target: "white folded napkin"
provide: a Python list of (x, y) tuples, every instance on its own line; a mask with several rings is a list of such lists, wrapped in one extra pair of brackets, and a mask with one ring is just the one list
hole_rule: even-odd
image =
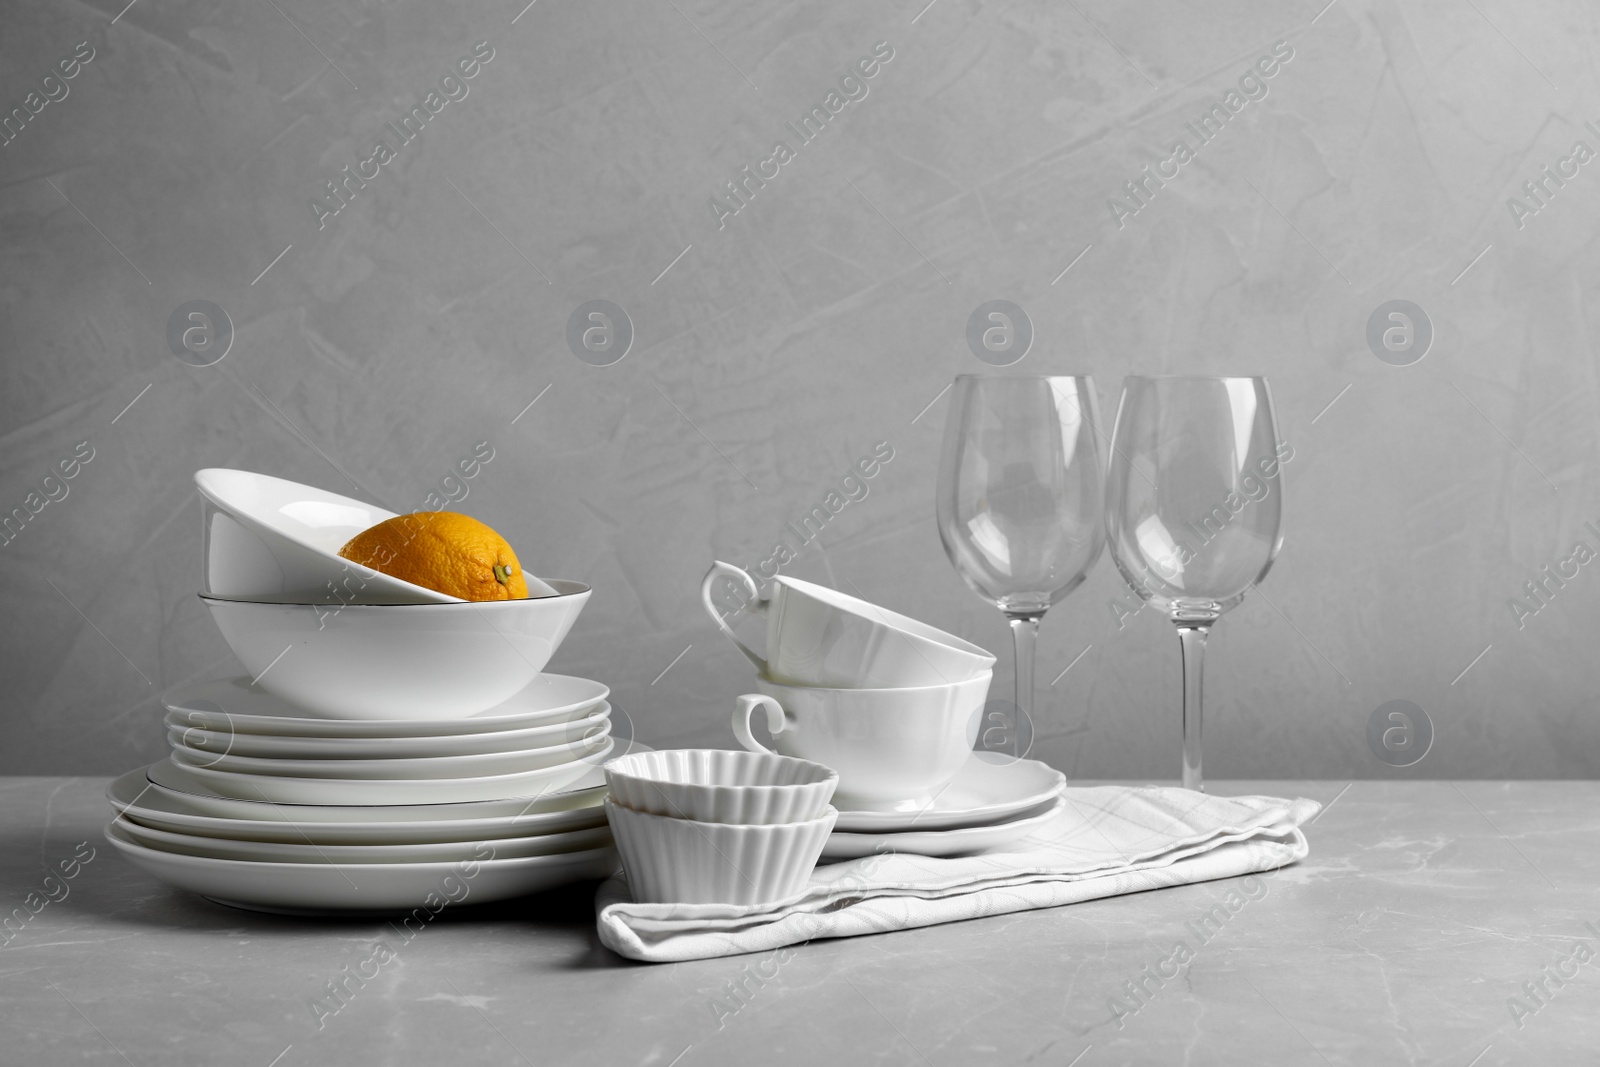
[(621, 874), (603, 884), (596, 895), (598, 933), (603, 944), (625, 957), (650, 962), (671, 962), (764, 951), (816, 939), (864, 935), (1072, 903), (1161, 887), (1232, 877), (1284, 866), (1304, 858), (1309, 848), (1299, 826), (1321, 809), (1317, 801), (1256, 796), (1219, 797), (1176, 788), (1110, 786), (1068, 789), (1064, 811), (1025, 838), (998, 850), (956, 859), (890, 853), (818, 867), (801, 895), (776, 904), (749, 906), (633, 903)]

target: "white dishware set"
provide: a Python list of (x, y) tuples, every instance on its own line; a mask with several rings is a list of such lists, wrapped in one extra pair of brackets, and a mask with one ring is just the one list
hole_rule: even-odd
[(612, 873), (618, 863), (603, 805), (606, 789), (598, 765), (614, 753), (607, 687), (598, 681), (542, 672), (590, 595), (581, 583), (527, 578), (531, 599), (480, 603), (462, 601), (358, 566), (337, 555), (346, 540), (393, 514), (349, 498), (250, 472), (214, 469), (197, 472), (205, 520), (204, 602), (248, 674), (178, 686), (164, 696), (168, 759), (117, 779), (107, 793), (117, 813), (105, 834), (128, 859), (165, 881), (235, 907), (292, 913), (391, 912), (423, 907), (431, 901), (485, 903)]
[[(1001, 847), (1026, 835), (1062, 808), (1064, 777), (1037, 761), (988, 762), (973, 750), (996, 660), (984, 649), (908, 617), (811, 583), (780, 576), (768, 602), (750, 575), (719, 561), (701, 586), (711, 616), (758, 669), (753, 692), (738, 698), (731, 725), (744, 750), (615, 751), (606, 685), (543, 671), (590, 596), (581, 583), (527, 577), (530, 599), (468, 603), (357, 565), (337, 554), (347, 540), (394, 514), (354, 499), (250, 472), (210, 469), (196, 474), (205, 522), (203, 602), (247, 674), (181, 685), (164, 695), (168, 759), (115, 780), (107, 793), (117, 814), (105, 834), (126, 857), (155, 876), (223, 903), (255, 910), (308, 914), (404, 911), (439, 901), (482, 903), (607, 875), (622, 861), (636, 902), (763, 905), (800, 894), (818, 861), (896, 851), (946, 857)], [(711, 600), (715, 581), (739, 581), (767, 630), (764, 656), (742, 643)]]
[[(788, 576), (776, 577), (771, 600), (763, 601), (756, 581), (739, 568), (717, 561), (702, 582), (702, 602), (718, 626), (757, 668), (755, 692), (739, 697), (732, 718), (733, 733), (745, 749), (813, 761), (839, 773), (833, 802), (839, 813), (820, 856), (842, 860), (885, 850), (946, 857), (994, 848), (1024, 837), (1063, 805), (1064, 776), (1041, 763), (1024, 759), (996, 761), (974, 752), (996, 657), (970, 642), (864, 600)], [(738, 581), (751, 611), (766, 621), (765, 656), (738, 639), (712, 597), (717, 581)], [(771, 745), (756, 738), (754, 726), (765, 726)]]

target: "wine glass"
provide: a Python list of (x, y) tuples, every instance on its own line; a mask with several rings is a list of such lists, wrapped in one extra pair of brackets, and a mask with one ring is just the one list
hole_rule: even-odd
[(1104, 547), (1103, 480), (1096, 395), (1090, 376), (1035, 377), (963, 375), (956, 378), (944, 434), (937, 500), (937, 522), (946, 553), (967, 585), (1001, 610), (1011, 625), (1015, 649), (1016, 750), (1021, 748), (1021, 717), (1031, 718), (1033, 699), (1033, 661), (1039, 621), (1045, 612), (1080, 584)]
[(1202, 791), (1201, 750), (1203, 655), (1209, 627), (1265, 576), (1281, 546), (1282, 464), (1293, 456), (1292, 448), (1280, 443), (1268, 383), (1261, 377), (1126, 377), (1113, 433), (1106, 508), (1111, 554), (1121, 574), (1141, 599), (1162, 611), (1177, 626), (1182, 652), (1183, 787)]

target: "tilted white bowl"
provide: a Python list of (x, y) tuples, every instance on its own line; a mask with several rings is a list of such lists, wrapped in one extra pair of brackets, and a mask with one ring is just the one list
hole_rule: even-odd
[(716, 749), (681, 749), (634, 753), (610, 761), (603, 768), (611, 795), (623, 806), (650, 814), (726, 824), (769, 824), (805, 822), (822, 816), (838, 782), (838, 773), (818, 763), (780, 755)]
[(258, 688), (325, 716), (358, 719), (440, 719), (469, 717), (509, 699), (539, 674), (569, 632), (591, 593), (582, 583), (556, 580), (557, 596), (504, 601), (397, 605), (256, 603), (201, 596), (224, 637)]
[(220, 598), (271, 602), (440, 603), (461, 603), (460, 599), (377, 572), (339, 556), (339, 549), (354, 536), (396, 514), (359, 500), (272, 476), (225, 468), (206, 468), (193, 475), (201, 495), (204, 523), (203, 593)]
[[(339, 551), (352, 537), (397, 514), (363, 501), (284, 479), (237, 469), (209, 468), (196, 471), (194, 478), (201, 495), (204, 521), (203, 593), (220, 598), (264, 602), (392, 604), (464, 603), (461, 599), (380, 572), (339, 556)], [(555, 590), (532, 575), (524, 573), (531, 597), (551, 596)]]
[(635, 903), (718, 903), (738, 905), (767, 904), (793, 897), (804, 889), (838, 815), (830, 805), (820, 818), (804, 822), (761, 825), (713, 823), (648, 814), (624, 807), (608, 796), (605, 807)]

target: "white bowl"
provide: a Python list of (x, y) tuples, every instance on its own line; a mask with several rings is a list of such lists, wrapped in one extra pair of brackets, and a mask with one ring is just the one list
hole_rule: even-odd
[(810, 761), (763, 753), (707, 749), (684, 749), (634, 753), (611, 760), (603, 768), (611, 795), (624, 807), (650, 814), (725, 824), (777, 824), (809, 821), (822, 816), (838, 782), (838, 774), (830, 768)]
[(605, 807), (635, 903), (714, 903), (738, 905), (767, 904), (797, 896), (805, 887), (837, 818), (837, 810), (827, 806), (822, 817), (804, 822), (761, 825), (710, 823), (650, 814), (623, 807), (608, 796)]
[[(339, 556), (339, 550), (353, 537), (396, 514), (359, 500), (280, 478), (235, 469), (209, 468), (197, 471), (194, 479), (201, 494), (204, 524), (204, 593), (221, 598), (269, 602), (358, 603), (381, 604), (462, 603), (461, 599), (381, 573)], [(554, 593), (547, 584), (525, 572), (530, 597), (543, 597)]]
[(204, 521), (204, 593), (233, 600), (328, 603), (341, 602), (405, 604), (463, 602), (458, 598), (377, 572), (338, 556), (339, 550), (349, 539), (396, 514), (361, 501), (287, 480), (241, 470), (210, 468), (197, 471), (194, 478), (201, 495)]
[(558, 596), (477, 603), (389, 605), (342, 605), (254, 603), (201, 596), (222, 634), (258, 688), (329, 717), (357, 719), (457, 719), (472, 716), (512, 697), (541, 671), (566, 636), (591, 593), (588, 587), (576, 582), (555, 581)]

